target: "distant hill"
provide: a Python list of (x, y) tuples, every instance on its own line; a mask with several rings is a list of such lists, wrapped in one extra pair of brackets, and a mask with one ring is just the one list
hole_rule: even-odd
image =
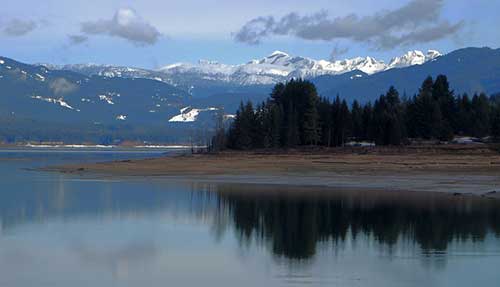
[[(192, 130), (201, 130), (206, 134), (214, 124), (216, 115), (227, 115), (235, 112), (240, 102), (250, 100), (257, 104), (268, 97), (275, 82), (288, 79), (287, 73), (307, 78), (315, 84), (321, 96), (333, 98), (338, 95), (349, 100), (372, 101), (393, 85), (404, 95), (411, 96), (418, 92), (419, 87), (425, 77), (446, 74), (456, 94), (482, 92), (492, 95), (500, 92), (500, 49), (482, 48), (465, 48), (443, 55), (431, 51), (426, 55), (416, 50), (395, 58), (387, 65), (382, 62), (366, 58), (362, 61), (332, 62), (318, 61), (300, 57), (293, 57), (281, 52), (238, 66), (231, 66), (210, 62), (203, 62), (197, 65), (172, 65), (156, 71), (135, 68), (93, 65), (73, 65), (61, 67), (49, 65), (30, 65), (0, 56), (0, 140), (17, 139), (18, 133), (27, 137), (34, 134), (43, 139), (52, 138), (60, 132), (75, 135), (88, 133), (93, 140), (103, 134), (107, 141), (111, 138), (141, 139), (146, 138), (192, 138)], [(181, 121), (171, 119), (186, 119)]]
[(69, 71), (54, 71), (42, 66), (27, 65), (7, 58), (0, 58), (0, 114), (45, 121), (57, 121), (81, 123), (94, 123), (111, 124), (120, 121), (135, 123), (153, 124), (162, 122), (189, 101), (190, 95), (186, 92), (163, 82), (147, 79), (115, 78), (109, 78), (101, 76), (85, 76), (81, 74)]

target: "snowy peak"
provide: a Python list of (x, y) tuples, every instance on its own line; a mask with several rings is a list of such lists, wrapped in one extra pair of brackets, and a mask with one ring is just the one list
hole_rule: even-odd
[(323, 75), (338, 75), (358, 70), (370, 75), (391, 69), (423, 64), (442, 55), (438, 51), (430, 50), (425, 54), (420, 51), (414, 50), (394, 58), (387, 65), (384, 61), (369, 57), (358, 57), (342, 60), (331, 61), (325, 60), (317, 60), (305, 57), (294, 56), (282, 51), (275, 51), (263, 58), (255, 59), (243, 64), (235, 65), (224, 64), (217, 61), (201, 60), (196, 63), (177, 63), (166, 66), (155, 71), (123, 67), (84, 65), (76, 65), (66, 68), (89, 75), (95, 74), (107, 77), (123, 77), (148, 78), (162, 81), (177, 86), (193, 86), (197, 80), (223, 82), (238, 85), (254, 85), (273, 84), (295, 78), (312, 78)]
[(268, 56), (269, 57), (289, 57), (289, 55), (287, 53), (277, 50), (275, 51)]
[(316, 60), (309, 58), (297, 56), (292, 56), (287, 53), (280, 51), (275, 51), (264, 58), (251, 60), (245, 64), (237, 65), (226, 65), (213, 61), (199, 61), (197, 65), (187, 64), (177, 64), (164, 67), (161, 71), (173, 74), (185, 73), (194, 74), (198, 74), (204, 79), (218, 80), (235, 83), (243, 85), (260, 84), (272, 84), (277, 82), (294, 78), (310, 78), (323, 75), (338, 75), (357, 70), (361, 71), (367, 74), (373, 74), (390, 69), (422, 64), (441, 55), (438, 51), (433, 50), (429, 50), (427, 55), (420, 51), (410, 51), (400, 57), (396, 57), (391, 60), (389, 65), (372, 57), (358, 57), (349, 59), (333, 61), (321, 60)]
[(400, 57), (396, 57), (391, 60), (387, 68), (388, 69), (406, 67), (416, 65), (421, 65), (428, 61), (430, 61), (442, 55), (437, 50), (429, 50), (426, 55), (422, 51), (414, 50), (415, 51), (410, 51)]
[(261, 60), (257, 63), (263, 64), (282, 65), (288, 65), (291, 59), (291, 56), (284, 52), (280, 51), (274, 51), (273, 53)]
[(435, 50), (428, 50), (427, 54), (426, 55), (427, 61), (429, 61), (433, 60), (438, 57), (442, 56), (442, 55), (439, 51)]

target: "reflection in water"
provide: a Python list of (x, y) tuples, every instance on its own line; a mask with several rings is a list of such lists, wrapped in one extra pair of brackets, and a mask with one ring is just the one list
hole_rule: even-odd
[(75, 180), (62, 177), (57, 181), (44, 183), (43, 190), (23, 190), (0, 193), (0, 221), (3, 230), (28, 222), (43, 222), (56, 218), (70, 219), (80, 217), (102, 218), (111, 217), (134, 217), (157, 213), (170, 214), (176, 219), (189, 218), (210, 224), (217, 240), (221, 241), (227, 230), (235, 230), (242, 246), (253, 242), (270, 247), (274, 255), (294, 260), (310, 259), (317, 253), (318, 243), (327, 243), (331, 246), (341, 246), (347, 240), (356, 241), (359, 236), (386, 247), (389, 251), (398, 243), (417, 244), (425, 255), (443, 254), (451, 242), (482, 242), (489, 233), (500, 236), (500, 205), (498, 201), (478, 198), (456, 197), (445, 194), (422, 194), (403, 192), (371, 192), (323, 190), (316, 188), (266, 186), (248, 186), (224, 184), (194, 184), (163, 182), (124, 181)]
[[(240, 286), (325, 286), (470, 286), (478, 283), (482, 286), (496, 286), (499, 280), (498, 267), (500, 263), (500, 201), (440, 194), (389, 192), (334, 191), (317, 188), (227, 184), (205, 184), (146, 178), (108, 179), (89, 179), (50, 173), (30, 172), (23, 168), (64, 162), (97, 161), (133, 157), (133, 154), (89, 154), (85, 153), (37, 154), (4, 154), (0, 153), (0, 286), (75, 286)], [(138, 158), (150, 155), (136, 154)]]
[(372, 238), (377, 243), (392, 247), (399, 242), (417, 243), (424, 254), (439, 254), (446, 251), (449, 244), (455, 241), (459, 242), (470, 241), (474, 242), (483, 241), (489, 232), (493, 232), (498, 238), (500, 234), (500, 205), (499, 201), (474, 198), (456, 197), (440, 194), (420, 194), (404, 192), (384, 192), (326, 191), (303, 190), (299, 187), (288, 187), (285, 192), (276, 187), (255, 187), (258, 191), (238, 186), (223, 185), (218, 188), (220, 201), (218, 212), (229, 214), (241, 240), (269, 241), (274, 254), (293, 259), (307, 259), (315, 255), (319, 242), (330, 242), (334, 244), (345, 242), (349, 237), (354, 241), (361, 235)]

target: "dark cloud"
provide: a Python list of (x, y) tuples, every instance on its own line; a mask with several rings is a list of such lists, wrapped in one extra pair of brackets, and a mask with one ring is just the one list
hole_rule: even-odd
[(137, 45), (152, 45), (156, 43), (162, 34), (153, 26), (139, 16), (135, 10), (128, 8), (122, 8), (124, 9), (119, 9), (111, 20), (101, 20), (81, 23), (81, 33), (88, 35), (106, 35), (125, 39)]
[(68, 37), (70, 45), (79, 45), (88, 41), (88, 36), (82, 35), (68, 35)]
[(29, 20), (16, 19), (12, 19), (4, 25), (2, 29), (5, 35), (13, 37), (17, 37), (26, 35), (34, 30), (38, 27), (38, 25), (35, 21)]
[(332, 50), (330, 54), (330, 60), (337, 60), (338, 57), (345, 54), (349, 51), (349, 48), (345, 47), (339, 47), (337, 44)]
[(326, 10), (307, 16), (302, 16), (296, 13), (291, 13), (278, 19), (272, 16), (255, 18), (246, 23), (234, 36), (236, 41), (253, 45), (260, 43), (263, 38), (275, 35), (290, 35), (309, 40), (320, 40), (329, 41), (345, 39), (369, 44), (380, 49), (388, 49), (403, 45), (429, 42), (441, 39), (454, 34), (465, 24), (461, 22), (452, 24), (441, 19), (441, 14), (443, 6), (443, 0), (413, 0), (402, 7), (391, 11), (379, 12), (369, 16), (360, 16), (353, 14), (342, 17), (331, 18)]

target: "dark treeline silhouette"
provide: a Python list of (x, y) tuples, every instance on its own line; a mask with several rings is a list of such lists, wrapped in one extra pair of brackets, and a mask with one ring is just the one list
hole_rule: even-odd
[(291, 193), (276, 190), (263, 193), (243, 192), (241, 187), (233, 188), (228, 186), (219, 188), (220, 212), (230, 217), (242, 241), (268, 243), (275, 255), (291, 259), (309, 259), (317, 253), (317, 245), (322, 242), (341, 243), (349, 239), (356, 240), (367, 240), (361, 236), (366, 236), (378, 243), (392, 248), (398, 244), (416, 244), (424, 254), (440, 251), (446, 251), (450, 243), (458, 241), (482, 242), (489, 233), (500, 236), (500, 210), (497, 202), (474, 198), (456, 198), (450, 199), (449, 195), (404, 193), (367, 193), (359, 194), (353, 191), (329, 193), (312, 191)]
[(280, 83), (275, 86), (268, 100), (254, 107), (251, 102), (241, 103), (234, 121), (227, 132), (219, 131), (214, 139), (214, 146), (218, 148), (227, 148), (244, 150), (260, 148), (287, 148), (301, 146), (341, 146), (350, 141), (364, 141), (373, 142), (379, 145), (399, 145), (409, 143), (409, 139), (415, 139), (449, 141), (456, 135), (483, 138), (489, 136), (497, 140), (500, 136), (500, 96), (488, 97), (484, 94), (476, 94), (471, 97), (466, 94), (456, 96), (450, 87), (446, 76), (440, 75), (434, 80), (431, 76), (424, 80), (418, 94), (411, 97), (401, 96), (394, 87), (390, 87), (385, 95), (381, 95), (374, 103), (369, 102), (363, 105), (356, 101), (350, 105), (338, 96), (333, 100), (319, 97), (316, 88), (311, 82), (304, 80), (292, 80), (284, 84)]

